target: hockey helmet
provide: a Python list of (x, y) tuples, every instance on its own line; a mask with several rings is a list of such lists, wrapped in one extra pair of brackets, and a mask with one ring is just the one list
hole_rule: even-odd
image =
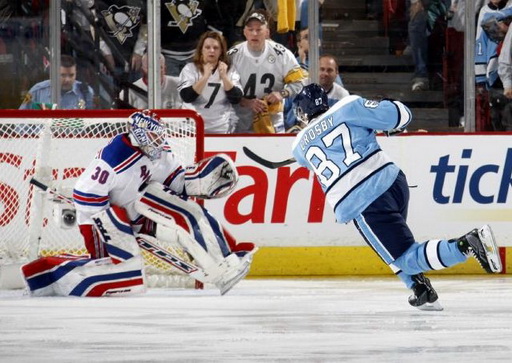
[(133, 145), (139, 147), (146, 156), (152, 161), (160, 158), (163, 149), (165, 138), (165, 130), (160, 121), (158, 115), (148, 110), (141, 111), (138, 111), (129, 116), (129, 138)]
[(306, 125), (315, 117), (323, 113), (329, 109), (327, 94), (320, 85), (313, 83), (304, 87), (296, 96), (293, 101), (294, 112), (298, 121)]

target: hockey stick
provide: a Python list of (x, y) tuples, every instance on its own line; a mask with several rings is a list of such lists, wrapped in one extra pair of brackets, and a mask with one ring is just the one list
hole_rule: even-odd
[(297, 160), (294, 158), (292, 158), (277, 162), (274, 162), (264, 159), (256, 154), (248, 148), (244, 146), (243, 149), (244, 153), (251, 159), (256, 162), (266, 167), (271, 169), (275, 169), (281, 167), (294, 163)]
[[(163, 261), (173, 266), (179, 270), (189, 275), (198, 281), (203, 282), (205, 281), (205, 273), (201, 268), (185, 261), (168, 251), (162, 248), (150, 241), (150, 236), (140, 235), (135, 237), (140, 248), (148, 252)], [(56, 199), (74, 206), (72, 199), (66, 197), (34, 178), (30, 178), (30, 183), (53, 196)], [(201, 288), (203, 287), (196, 284), (196, 287)]]
[(30, 178), (30, 183), (53, 196), (55, 198), (59, 200), (67, 203), (71, 205), (74, 205), (73, 200), (69, 198), (64, 196), (59, 193), (54, 189), (48, 187), (48, 186), (34, 178)]
[[(256, 154), (248, 148), (244, 146), (243, 149), (244, 153), (251, 159), (256, 162), (268, 168), (273, 169), (274, 169), (291, 164), (297, 161), (295, 160), (297, 159), (293, 158), (288, 159), (278, 162), (274, 162), (264, 159)], [(415, 188), (418, 186), (416, 185), (409, 185), (409, 188)]]

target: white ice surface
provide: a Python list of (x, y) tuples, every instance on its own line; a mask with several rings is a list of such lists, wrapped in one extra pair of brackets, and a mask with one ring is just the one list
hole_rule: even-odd
[(147, 294), (132, 297), (92, 298), (65, 298), (61, 297), (31, 298), (21, 291), (0, 291), (0, 362), (414, 362), (444, 363), (451, 362), (512, 362), (512, 277), (498, 276), (456, 277), (432, 276), (431, 280), (445, 309), (441, 312), (423, 312), (410, 307), (407, 302), (408, 292), (395, 277), (324, 279), (246, 279), (222, 298), (215, 290), (152, 289)]

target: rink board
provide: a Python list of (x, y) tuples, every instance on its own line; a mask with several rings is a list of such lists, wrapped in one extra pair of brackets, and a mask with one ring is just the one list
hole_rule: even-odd
[[(263, 247), (256, 253), (249, 276), (328, 276), (353, 275), (392, 275), (390, 268), (382, 261), (370, 247)], [(470, 258), (467, 262), (447, 269), (436, 271), (429, 271), (428, 274), (486, 274), (474, 258)], [(500, 250), (503, 266), (502, 274), (509, 274), (512, 269), (512, 248), (501, 247)]]

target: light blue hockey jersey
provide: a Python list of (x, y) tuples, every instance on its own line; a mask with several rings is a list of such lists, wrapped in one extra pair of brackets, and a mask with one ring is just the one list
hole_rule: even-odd
[[(499, 63), (498, 56), (499, 56), (498, 52), (499, 44), (497, 40), (492, 40), (489, 36), (487, 31), (481, 31), (477, 33), (475, 48), (475, 56), (474, 60), (475, 64), (475, 79), (476, 83), (486, 83), (487, 88), (491, 88), (498, 78), (498, 67)], [(508, 7), (500, 10), (488, 10), (482, 17), (479, 27), (483, 27), (484, 23), (493, 24), (512, 16), (512, 7)], [(494, 31), (499, 33), (498, 29), (494, 29)], [(503, 32), (503, 36), (507, 33)]]
[(298, 134), (293, 144), (293, 154), (299, 164), (314, 172), (324, 191), (328, 202), (334, 210), (338, 222), (345, 223), (353, 219), (391, 186), (400, 170), (381, 149), (376, 138), (376, 130), (404, 129), (409, 123), (412, 117), (409, 109), (399, 101), (378, 101), (368, 100), (354, 95), (343, 98), (322, 115), (314, 120)]

